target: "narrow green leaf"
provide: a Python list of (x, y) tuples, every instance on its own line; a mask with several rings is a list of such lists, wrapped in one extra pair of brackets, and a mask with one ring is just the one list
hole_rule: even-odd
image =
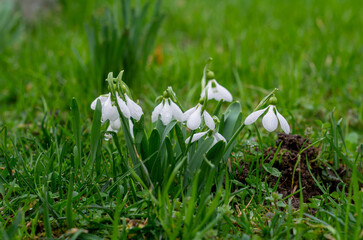
[(101, 134), (101, 122), (102, 110), (102, 106), (100, 101), (98, 98), (96, 105), (95, 111), (93, 117), (90, 140), (90, 147), (91, 163), (94, 164), (97, 157), (97, 148), (98, 150)]
[(81, 173), (82, 178), (83, 178), (82, 165), (80, 162), (81, 160), (81, 154), (82, 150), (81, 141), (81, 132), (80, 119), (80, 115), (77, 102), (75, 98), (73, 98), (72, 101), (71, 109), (72, 121), (72, 126), (75, 143), (75, 144), (77, 148), (77, 156), (75, 156), (75, 160), (74, 164), (75, 172), (79, 171), (77, 170), (79, 169)]
[(72, 206), (73, 201), (74, 177), (74, 173), (70, 174), (70, 178), (68, 188), (67, 197), (66, 214), (66, 220), (68, 229), (74, 228), (73, 227), (73, 210)]

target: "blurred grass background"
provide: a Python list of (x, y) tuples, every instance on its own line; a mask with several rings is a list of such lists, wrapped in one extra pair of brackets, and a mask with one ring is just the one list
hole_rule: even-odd
[[(353, 133), (347, 140), (356, 143), (362, 138), (363, 100), (362, 72), (363, 42), (363, 6), (359, 0), (343, 1), (339, 0), (317, 1), (272, 1), (206, 0), (196, 1), (178, 0), (174, 1), (163, 1), (160, 11), (165, 17), (162, 22), (153, 49), (130, 87), (149, 116), (154, 106), (155, 97), (171, 85), (186, 108), (192, 107), (199, 98), (202, 70), (209, 56), (214, 59), (212, 67), (218, 81), (229, 89), (236, 100), (241, 102), (243, 111), (247, 114), (268, 91), (276, 87), (280, 89), (278, 96), (278, 107), (290, 122), (294, 122), (296, 132), (308, 134), (317, 126), (316, 120), (327, 121), (334, 107), (337, 118), (343, 117), (346, 133)], [(103, 18), (108, 8), (117, 13), (116, 4), (121, 5), (115, 0), (103, 1), (99, 0), (79, 1), (61, 0), (42, 8), (31, 17), (23, 15), (28, 11), (26, 6), (20, 11), (19, 1), (9, 12), (9, 1), (1, 0), (0, 11), (7, 11), (10, 15), (1, 14), (0, 27), (1, 44), (0, 53), (0, 123), (17, 128), (40, 123), (46, 111), (64, 120), (68, 115), (72, 97), (76, 97), (85, 120), (92, 115), (88, 104), (105, 90), (105, 76), (93, 75), (95, 65), (84, 65), (92, 58), (86, 26)], [(150, 8), (144, 24), (151, 20), (155, 1), (150, 1)], [(140, 7), (146, 1), (131, 1), (132, 6)]]

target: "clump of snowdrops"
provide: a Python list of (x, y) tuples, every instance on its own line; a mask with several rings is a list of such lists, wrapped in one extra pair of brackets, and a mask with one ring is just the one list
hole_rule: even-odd
[[(99, 112), (100, 119), (93, 119), (109, 126), (103, 138), (108, 141), (122, 129), (129, 155), (132, 161), (128, 170), (146, 187), (150, 188), (170, 186), (170, 176), (177, 177), (183, 182), (183, 189), (187, 189), (196, 173), (199, 177), (198, 189), (202, 188), (206, 183), (207, 176), (215, 176), (216, 182), (221, 182), (223, 178), (224, 167), (233, 148), (236, 143), (236, 139), (246, 125), (252, 124), (262, 115), (262, 126), (268, 131), (271, 132), (277, 129), (279, 122), (283, 131), (288, 134), (291, 130), (286, 120), (277, 110), (276, 89), (262, 99), (253, 112), (242, 121), (242, 114), (241, 107), (238, 101), (233, 102), (232, 94), (216, 80), (213, 72), (208, 69), (209, 62), (203, 70), (200, 99), (196, 105), (185, 111), (171, 87), (167, 88), (157, 99), (157, 104), (151, 116), (154, 128), (148, 135), (144, 125), (144, 118), (142, 109), (133, 98), (129, 88), (122, 80), (123, 70), (115, 79), (110, 72), (107, 79), (110, 92), (100, 96), (92, 102), (91, 108)], [(221, 112), (222, 105), (229, 104), (225, 112)], [(214, 111), (210, 111), (210, 106), (214, 106)]]

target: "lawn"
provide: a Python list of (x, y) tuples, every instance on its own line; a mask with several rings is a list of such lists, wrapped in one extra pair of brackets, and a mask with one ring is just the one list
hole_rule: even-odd
[[(153, 1), (115, 0), (46, 1), (33, 13), (28, 1), (0, 0), (0, 236), (4, 239), (325, 239), (363, 239), (363, 233), (363, 62), (363, 6), (359, 0), (296, 1), (200, 0)], [(214, 94), (203, 90), (207, 82), (214, 78), (231, 93), (234, 101), (208, 100)], [(203, 113), (199, 125), (195, 114), (180, 116), (175, 108), (159, 112), (160, 116), (155, 115), (155, 106), (173, 102), (184, 112), (195, 106), (215, 117), (211, 120)], [(275, 116), (277, 110), (287, 121), (289, 131), (280, 119), (278, 128), (267, 124), (267, 116)], [(247, 117), (254, 111), (264, 109), (270, 105), (277, 107), (254, 122)], [(94, 101), (98, 96), (109, 93), (111, 102)], [(142, 116), (135, 104), (142, 106)]]

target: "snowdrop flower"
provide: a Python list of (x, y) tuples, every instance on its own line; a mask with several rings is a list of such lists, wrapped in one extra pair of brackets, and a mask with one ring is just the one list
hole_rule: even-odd
[[(98, 98), (101, 102), (102, 110), (101, 122), (104, 123), (109, 119), (110, 124), (107, 129), (108, 132), (112, 131), (117, 133), (121, 127), (121, 123), (120, 116), (117, 109), (116, 105), (112, 103), (111, 98), (111, 93), (107, 93), (109, 94), (102, 95), (96, 98), (91, 104), (91, 109), (95, 110)], [(136, 120), (140, 120), (141, 116), (142, 116), (143, 112), (140, 106), (133, 101), (125, 94), (125, 101), (120, 97), (118, 93), (116, 93), (116, 99), (121, 111), (125, 118), (129, 120), (130, 129), (130, 133), (133, 139), (134, 138), (133, 133), (133, 124), (130, 118), (134, 118)], [(107, 132), (105, 135), (105, 140), (108, 140), (113, 136)]]
[[(99, 100), (100, 98), (102, 109), (102, 113), (101, 122), (103, 123), (108, 120), (113, 121), (120, 117), (116, 106), (112, 104), (111, 98), (111, 94), (109, 92), (108, 94), (97, 97), (91, 104), (91, 110), (95, 110), (98, 98)], [(118, 94), (116, 94), (116, 98), (121, 111), (126, 118), (130, 118), (130, 111), (126, 104), (124, 100), (120, 98)]]
[(231, 93), (225, 88), (219, 84), (217, 82), (215, 79), (211, 79), (213, 80), (209, 80), (206, 86), (203, 90), (201, 94), (201, 98), (204, 98), (205, 94), (206, 89), (207, 90), (208, 100), (214, 99), (218, 101), (222, 100), (227, 102), (231, 102), (233, 99)]
[[(227, 143), (225, 138), (219, 133), (217, 132), (212, 132), (214, 133), (210, 136), (214, 139), (212, 144), (211, 147), (213, 147), (216, 143), (220, 141), (225, 141), (223, 142)], [(207, 135), (209, 131), (204, 131), (206, 132), (202, 132), (194, 134), (192, 138), (191, 143), (197, 141), (202, 138), (206, 135)], [(188, 137), (185, 141), (186, 144), (188, 144), (190, 140), (190, 137)]]
[(99, 100), (100, 98), (102, 109), (102, 113), (101, 122), (103, 123), (107, 121), (107, 120), (111, 121), (115, 121), (119, 116), (116, 106), (113, 105), (111, 99), (111, 94), (109, 93), (107, 94), (99, 97), (94, 100), (91, 105), (91, 109), (95, 110), (98, 98)]
[(183, 117), (183, 121), (187, 121), (187, 127), (192, 130), (195, 130), (200, 127), (202, 121), (202, 117), (203, 118), (206, 125), (207, 126), (212, 130), (216, 129), (215, 128), (215, 124), (213, 119), (209, 113), (205, 110), (204, 110), (202, 114), (202, 106), (199, 102), (196, 106), (190, 109), (185, 112)]
[(289, 134), (290, 130), (290, 128), (286, 120), (277, 110), (275, 106), (275, 105), (270, 104), (267, 108), (253, 112), (248, 116), (247, 117), (244, 122), (245, 125), (249, 125), (255, 122), (261, 115), (267, 111), (265, 115), (262, 120), (262, 123), (265, 129), (270, 132), (274, 131), (277, 127), (279, 121), (283, 131), (287, 134)]
[(159, 115), (160, 115), (163, 125), (168, 125), (171, 121), (173, 117), (180, 122), (183, 121), (183, 113), (179, 107), (169, 98), (165, 98), (160, 104), (156, 106), (152, 113), (152, 122), (154, 122), (158, 120)]
[(140, 120), (140, 119), (143, 114), (142, 108), (132, 100), (131, 100), (127, 94), (125, 94), (126, 104), (130, 112), (130, 116), (136, 120)]
[[(121, 123), (120, 118), (118, 118), (114, 121), (110, 121), (110, 125), (108, 127), (106, 131), (108, 132), (112, 132), (110, 131), (117, 133), (121, 127)], [(106, 133), (105, 136), (105, 140), (108, 141), (111, 137), (112, 139), (112, 135), (110, 133)]]

